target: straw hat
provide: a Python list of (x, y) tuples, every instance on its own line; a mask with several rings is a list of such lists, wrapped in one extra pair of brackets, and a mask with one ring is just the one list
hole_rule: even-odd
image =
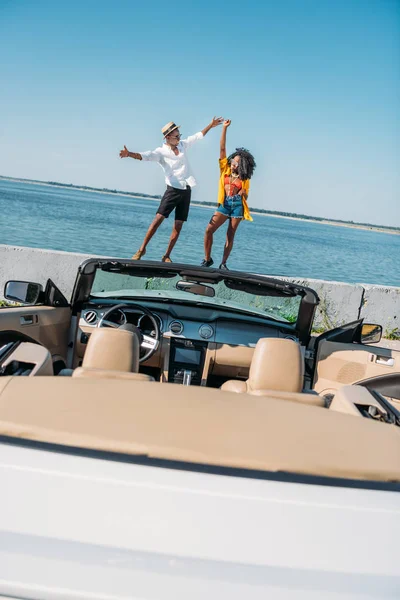
[(169, 122), (161, 130), (164, 137), (168, 136), (171, 132), (180, 127), (180, 125), (177, 125), (173, 122)]

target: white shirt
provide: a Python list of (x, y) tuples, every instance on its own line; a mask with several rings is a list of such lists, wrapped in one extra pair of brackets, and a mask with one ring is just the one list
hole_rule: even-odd
[(196, 182), (191, 170), (186, 151), (192, 144), (204, 137), (201, 131), (180, 141), (177, 147), (179, 153), (177, 156), (166, 143), (152, 151), (140, 152), (143, 161), (157, 161), (164, 171), (166, 184), (178, 189), (186, 189), (187, 185), (194, 187)]

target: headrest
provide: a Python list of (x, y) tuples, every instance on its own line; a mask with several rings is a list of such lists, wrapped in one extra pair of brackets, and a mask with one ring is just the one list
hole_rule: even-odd
[(247, 386), (247, 382), (239, 380), (228, 380), (221, 385), (220, 389), (224, 391), (229, 391), (237, 393), (245, 393), (248, 391)]
[(91, 334), (87, 346), (82, 364), (82, 368), (103, 369), (114, 371), (133, 372), (137, 373), (139, 370), (139, 365), (140, 345), (139, 338), (136, 332), (121, 329), (107, 328), (97, 328)]
[(304, 364), (300, 346), (297, 342), (288, 339), (270, 338), (262, 338), (257, 343), (253, 356), (249, 372), (248, 387), (252, 390), (275, 390), (291, 392), (301, 392), (303, 386)]

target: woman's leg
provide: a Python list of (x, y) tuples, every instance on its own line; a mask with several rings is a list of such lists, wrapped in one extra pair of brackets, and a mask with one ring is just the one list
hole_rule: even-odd
[(229, 226), (228, 226), (225, 246), (222, 260), (222, 264), (225, 265), (228, 259), (232, 249), (234, 241), (235, 234), (242, 219), (240, 218), (230, 218)]
[(225, 223), (228, 218), (229, 217), (219, 212), (215, 212), (211, 218), (205, 232), (204, 241), (205, 260), (207, 261), (211, 260), (211, 252), (213, 240), (213, 234), (219, 227)]

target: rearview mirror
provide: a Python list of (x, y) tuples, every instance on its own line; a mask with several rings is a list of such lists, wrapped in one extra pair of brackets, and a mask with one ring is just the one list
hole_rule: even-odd
[(211, 297), (215, 297), (215, 290), (213, 287), (202, 284), (181, 280), (176, 283), (176, 289), (184, 291), (193, 294)]
[(371, 324), (363, 323), (361, 330), (361, 343), (366, 344), (378, 343), (381, 339), (382, 335), (382, 326), (377, 324)]
[(42, 285), (35, 283), (23, 281), (9, 281), (5, 283), (4, 294), (5, 299), (26, 304), (36, 304), (43, 289)]

